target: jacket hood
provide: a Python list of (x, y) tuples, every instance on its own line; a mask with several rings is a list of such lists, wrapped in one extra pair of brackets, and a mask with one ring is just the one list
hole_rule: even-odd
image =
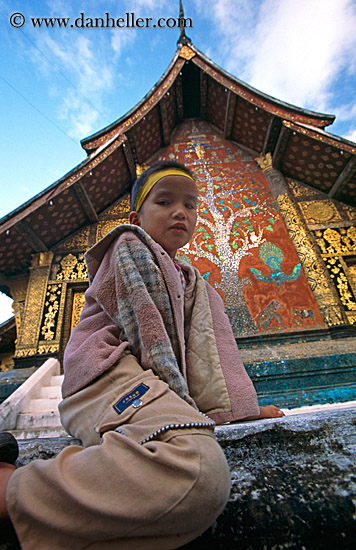
[(142, 241), (150, 247), (154, 244), (159, 245), (139, 226), (128, 224), (123, 224), (116, 227), (112, 230), (84, 254), (88, 272), (89, 283), (91, 283), (101, 263), (104, 256), (111, 245), (119, 236), (128, 231), (132, 232), (138, 236)]

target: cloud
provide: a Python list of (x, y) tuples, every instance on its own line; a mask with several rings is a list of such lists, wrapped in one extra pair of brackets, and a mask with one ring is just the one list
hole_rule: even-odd
[(196, 8), (209, 12), (222, 38), (219, 48), (220, 56), (225, 49), (224, 64), (228, 70), (253, 86), (280, 99), (303, 106), (318, 104), (320, 109), (329, 102), (330, 84), (343, 68), (347, 68), (349, 72), (355, 71), (356, 63), (356, 7), (352, 0), (275, 0), (269, 0), (244, 2), (240, 0), (233, 3), (229, 0), (195, 0)]
[(13, 300), (4, 294), (0, 292), (0, 323), (4, 322), (5, 321), (14, 315), (12, 309), (12, 304)]
[(75, 139), (80, 139), (85, 135), (92, 133), (99, 118), (106, 124), (103, 104), (105, 96), (112, 88), (115, 77), (115, 64), (111, 57), (101, 54), (108, 46), (98, 40), (92, 40), (80, 33), (74, 33), (71, 42), (58, 36), (47, 32), (41, 34), (37, 39), (38, 50), (31, 48), (31, 60), (45, 75), (48, 81), (49, 93), (57, 103), (57, 118), (65, 122), (64, 126), (68, 134)]
[(252, 85), (276, 96), (301, 106), (319, 105), (318, 109), (324, 109), (330, 102), (330, 84), (348, 62), (356, 59), (354, 52), (356, 45), (356, 39), (354, 31), (356, 24), (356, 10), (349, 0), (286, 0), (278, 2), (267, 0), (262, 4), (259, 16), (259, 21), (255, 29), (253, 55), (247, 71), (248, 80)]
[(344, 136), (346, 139), (355, 143), (356, 143), (356, 129), (353, 129), (352, 131)]
[(62, 101), (59, 116), (60, 119), (66, 121), (68, 128), (68, 134), (74, 139), (80, 140), (84, 136), (91, 134), (96, 125), (99, 118), (99, 113), (87, 103), (83, 102), (74, 91), (68, 90), (66, 97)]
[(119, 28), (112, 31), (111, 41), (111, 45), (116, 57), (120, 56), (124, 49), (134, 43), (137, 36), (137, 31), (130, 28), (130, 32), (121, 33)]

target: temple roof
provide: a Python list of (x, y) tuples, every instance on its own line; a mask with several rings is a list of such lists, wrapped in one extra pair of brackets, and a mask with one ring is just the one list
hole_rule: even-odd
[(309, 111), (278, 100), (259, 91), (234, 77), (216, 65), (193, 45), (183, 32), (174, 56), (165, 73), (141, 101), (126, 114), (105, 128), (81, 141), (88, 156), (83, 162), (34, 197), (0, 220), (0, 287), (5, 288), (7, 277), (23, 272), (31, 264), (31, 255), (49, 250), (62, 240), (87, 224), (97, 222), (100, 214), (129, 190), (136, 177), (136, 166), (144, 164), (160, 149), (168, 145), (172, 132), (182, 120), (189, 118), (205, 119), (227, 138), (255, 157), (263, 153), (271, 153), (274, 167), (288, 177), (326, 193), (329, 197), (356, 206), (356, 144), (324, 131), (336, 118), (332, 115)]

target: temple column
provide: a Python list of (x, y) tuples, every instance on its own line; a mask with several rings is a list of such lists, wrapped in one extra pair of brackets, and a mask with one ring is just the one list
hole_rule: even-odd
[(45, 298), (52, 260), (53, 254), (50, 250), (49, 252), (41, 252), (32, 256), (32, 261), (27, 289), (26, 299), (20, 327), (18, 334), (15, 356), (15, 363), (22, 363), (22, 361), (16, 361), (16, 359), (36, 355), (40, 333), (40, 329), (43, 313)]
[(324, 321), (327, 326), (331, 326), (348, 323), (348, 321), (342, 305), (335, 288), (330, 278), (323, 260), (316, 244), (290, 192), (287, 184), (281, 172), (273, 167), (271, 154), (267, 153), (266, 155), (262, 154), (256, 160), (264, 173), (285, 224), (301, 262), (307, 279), (315, 298)]
[(19, 335), (24, 313), (25, 304), (28, 284), (29, 280), (29, 274), (26, 273), (10, 278), (8, 282), (11, 294), (13, 301), (12, 308), (15, 316), (16, 328), (16, 334)]

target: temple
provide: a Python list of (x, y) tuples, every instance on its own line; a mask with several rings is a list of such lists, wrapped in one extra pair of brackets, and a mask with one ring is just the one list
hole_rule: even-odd
[[(42, 365), (49, 356), (61, 359), (71, 331), (79, 319), (88, 283), (84, 252), (120, 223), (128, 223), (130, 189), (139, 172), (158, 160), (174, 158), (190, 167), (195, 174), (199, 190), (198, 224), (192, 242), (179, 252), (180, 257), (198, 267), (204, 277), (222, 296), (247, 369), (256, 386), (261, 404), (275, 403), (283, 408), (356, 399), (355, 375), (356, 353), (355, 327), (356, 319), (356, 144), (325, 131), (333, 122), (335, 116), (305, 110), (270, 97), (225, 72), (195, 47), (182, 28), (175, 55), (165, 73), (141, 101), (125, 115), (100, 131), (81, 141), (88, 158), (56, 182), (0, 220), (0, 290), (12, 298), (16, 324), (16, 343), (13, 351), (8, 337), (3, 339), (14, 358), (2, 363), (2, 367), (19, 369)], [(3, 325), (4, 336), (15, 329), (13, 321)], [(7, 355), (0, 345), (0, 357)]]

